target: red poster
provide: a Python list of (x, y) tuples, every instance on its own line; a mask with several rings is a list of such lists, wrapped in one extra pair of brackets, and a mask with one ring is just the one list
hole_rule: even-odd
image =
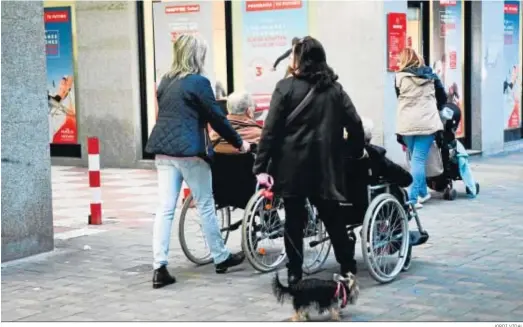
[(388, 71), (397, 71), (399, 67), (399, 56), (402, 50), (406, 47), (407, 35), (406, 31), (407, 23), (407, 18), (405, 13), (389, 13), (387, 16), (387, 42), (388, 64)]
[(457, 55), (456, 51), (452, 51), (449, 53), (450, 69), (456, 69), (457, 65)]

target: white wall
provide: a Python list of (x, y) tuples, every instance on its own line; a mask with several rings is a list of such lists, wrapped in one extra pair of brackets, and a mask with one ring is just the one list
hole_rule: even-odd
[(360, 114), (373, 120), (375, 126), (373, 143), (383, 145), (387, 148), (389, 156), (396, 161), (404, 161), (404, 155), (396, 141), (395, 128), (396, 97), (394, 89), (394, 74), (387, 71), (386, 30), (386, 17), (389, 12), (407, 12), (407, 0), (393, 1), (319, 1), (315, 3), (316, 9), (316, 26), (314, 34), (323, 44), (326, 50), (328, 62), (340, 76), (340, 81), (351, 98)]

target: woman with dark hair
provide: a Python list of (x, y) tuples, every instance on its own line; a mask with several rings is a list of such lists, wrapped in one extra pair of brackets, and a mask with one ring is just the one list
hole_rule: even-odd
[[(272, 96), (269, 112), (262, 133), (257, 156), (253, 170), (257, 177), (259, 183), (271, 188), (274, 176), (274, 194), (284, 199), (285, 215), (285, 246), (289, 261), (288, 265), (289, 283), (295, 283), (302, 278), (304, 226), (307, 218), (305, 203), (307, 197), (315, 205), (331, 239), (337, 261), (341, 266), (341, 273), (345, 276), (356, 273), (356, 263), (354, 259), (354, 251), (355, 241), (350, 239), (346, 231), (345, 223), (339, 213), (339, 201), (346, 201), (344, 194), (343, 154), (345, 145), (344, 128), (349, 133), (356, 158), (364, 158), (364, 133), (361, 120), (350, 98), (337, 81), (338, 77), (327, 64), (325, 51), (321, 43), (312, 37), (305, 37), (293, 46), (290, 64), (292, 75), (279, 81)], [(292, 121), (287, 120), (289, 116), (304, 99), (308, 104), (298, 113), (294, 112)], [(273, 162), (268, 173), (270, 159)]]

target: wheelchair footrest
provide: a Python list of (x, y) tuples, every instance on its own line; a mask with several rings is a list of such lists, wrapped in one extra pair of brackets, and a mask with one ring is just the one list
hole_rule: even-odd
[(227, 227), (221, 229), (222, 233), (224, 231), (234, 231), (236, 230), (242, 225), (243, 221), (244, 220), (240, 220), (236, 222)]
[(423, 244), (427, 242), (429, 238), (429, 234), (425, 232), (423, 233), (422, 233), (418, 231), (411, 231), (409, 232), (410, 240), (410, 244), (413, 246), (418, 246)]

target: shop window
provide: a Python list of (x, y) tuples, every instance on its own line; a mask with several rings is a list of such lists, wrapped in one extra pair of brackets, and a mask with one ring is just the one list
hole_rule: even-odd
[(422, 23), (423, 25), (421, 7), (409, 7), (407, 13), (407, 46), (415, 50), (418, 54), (423, 55), (423, 42)]
[(503, 110), (503, 116), (505, 124), (505, 141), (509, 141), (521, 138), (522, 116), (521, 100), (522, 94), (521, 63), (521, 5), (519, 1), (504, 1), (504, 56), (503, 64), (504, 70), (503, 93), (504, 97)]
[(442, 81), (448, 95), (448, 102), (456, 104), (461, 110), (461, 118), (460, 125), (456, 132), (456, 137), (461, 138), (465, 138), (465, 120), (470, 118), (465, 115), (464, 104), (464, 57), (465, 53), (464, 40), (464, 1), (460, 0), (443, 0), (439, 1), (431, 1), (431, 20), (430, 18), (431, 29), (430, 64)]
[(75, 1), (44, 1), (44, 9), (43, 16), (45, 33), (46, 51), (47, 92), (48, 100), (49, 139), (51, 156), (68, 157), (81, 157), (80, 142), (78, 138), (77, 105), (75, 94), (76, 76), (76, 60), (77, 54), (76, 50), (75, 9)]
[(218, 99), (225, 98), (228, 92), (227, 77), (227, 61), (225, 17), (225, 1), (153, 1), (144, 3), (143, 13), (146, 60), (147, 108), (147, 137), (151, 132), (157, 117), (156, 94), (156, 87), (159, 83), (163, 75), (169, 71), (173, 57), (172, 42), (181, 34), (196, 34), (205, 39), (208, 45), (205, 66), (205, 73), (213, 86)]

